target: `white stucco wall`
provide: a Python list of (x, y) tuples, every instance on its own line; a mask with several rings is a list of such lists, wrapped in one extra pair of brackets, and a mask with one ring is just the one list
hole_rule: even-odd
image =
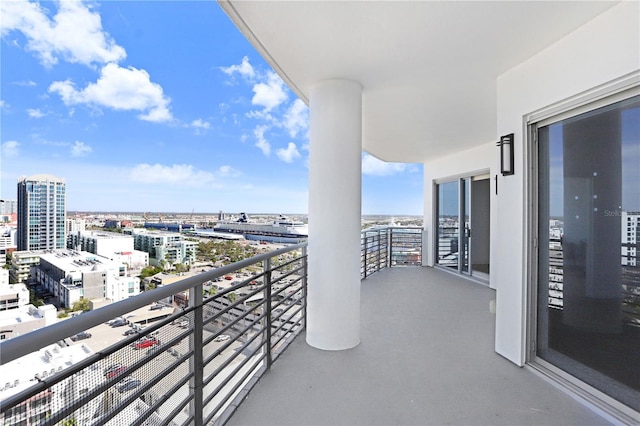
[(498, 177), (499, 195), (497, 199), (497, 220), (500, 225), (499, 233), (493, 226), (491, 278), (497, 280), (496, 331), (496, 351), (518, 365), (523, 365), (526, 360), (526, 289), (527, 255), (526, 248), (529, 237), (526, 233), (526, 182), (525, 167), (527, 160), (525, 153), (526, 149), (524, 116), (528, 114), (584, 92), (640, 69), (640, 2), (624, 2), (610, 9), (553, 45), (498, 78), (498, 135), (515, 133), (515, 152), (516, 172), (514, 176)]

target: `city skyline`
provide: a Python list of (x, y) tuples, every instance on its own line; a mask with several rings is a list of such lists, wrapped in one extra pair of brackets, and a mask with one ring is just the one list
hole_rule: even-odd
[[(2, 2), (2, 75), (0, 109), (2, 114), (0, 198), (16, 199), (15, 188), (19, 177), (48, 173), (66, 180), (69, 211), (180, 211), (189, 212), (246, 211), (307, 213), (308, 111), (231, 23), (217, 4), (206, 2), (89, 2), (33, 3), (25, 1)], [(423, 214), (422, 164), (385, 163), (363, 152), (362, 214)]]

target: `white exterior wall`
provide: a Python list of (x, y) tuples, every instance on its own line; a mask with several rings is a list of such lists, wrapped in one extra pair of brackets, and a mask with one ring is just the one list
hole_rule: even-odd
[(134, 241), (133, 237), (129, 236), (124, 236), (120, 237), (103, 238), (97, 237), (96, 240), (96, 254), (109, 258), (113, 257), (114, 253), (123, 252), (132, 252), (134, 249)]
[[(140, 280), (136, 277), (115, 277), (111, 276), (107, 278), (106, 295), (112, 302), (121, 301), (133, 296), (140, 294)], [(129, 288), (131, 284), (133, 292), (129, 294)]]
[(496, 324), (496, 351), (518, 365), (523, 365), (526, 361), (527, 274), (528, 260), (527, 246), (530, 238), (527, 234), (526, 187), (526, 149), (524, 116), (528, 114), (589, 90), (640, 69), (640, 30), (638, 22), (640, 2), (622, 2), (525, 62), (498, 77), (498, 116), (497, 129), (498, 135), (515, 133), (515, 175), (498, 178), (499, 195), (497, 199), (497, 220), (500, 225), (499, 233), (493, 225), (491, 274), (497, 285)]
[[(434, 191), (434, 183), (446, 180), (454, 180), (463, 176), (478, 175), (490, 173), (491, 196), (490, 201), (491, 205), (490, 210), (491, 219), (490, 262), (493, 269), (494, 235), (496, 212), (495, 205), (496, 201), (495, 188), (495, 176), (499, 152), (496, 146), (495, 141), (486, 143), (481, 146), (445, 157), (432, 162), (425, 162), (424, 167), (424, 226), (427, 231), (426, 258), (426, 266), (434, 266), (435, 262), (434, 248), (437, 240), (437, 219), (435, 210), (437, 195)], [(494, 274), (490, 274), (490, 287), (495, 288)]]

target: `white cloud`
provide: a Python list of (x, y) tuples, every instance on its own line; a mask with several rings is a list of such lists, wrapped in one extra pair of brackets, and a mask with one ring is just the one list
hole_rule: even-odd
[(33, 81), (29, 80), (30, 81), (19, 81), (11, 83), (13, 84), (13, 85), (29, 87), (34, 87), (38, 85)]
[(249, 59), (246, 55), (242, 60), (241, 64), (236, 65), (232, 65), (228, 67), (220, 67), (220, 70), (229, 76), (232, 77), (237, 73), (241, 75), (244, 79), (252, 80), (256, 74), (254, 69), (249, 62)]
[(60, 58), (72, 63), (79, 63), (87, 65), (98, 63), (116, 62), (126, 57), (125, 49), (119, 46), (115, 42), (102, 28), (100, 15), (81, 1), (61, 1), (54, 3), (58, 5), (58, 12), (50, 19), (47, 15), (48, 11), (38, 3), (22, 0), (0, 1), (0, 13), (2, 17), (0, 33), (3, 37), (15, 30), (22, 32), (27, 40), (26, 48), (34, 53), (45, 66), (51, 66), (57, 63)]
[(210, 127), (210, 123), (202, 120), (201, 119), (197, 119), (193, 121), (192, 120), (191, 126), (198, 129), (209, 129)]
[(5, 142), (1, 145), (1, 149), (2, 157), (5, 158), (10, 158), (17, 157), (19, 154), (19, 149), (20, 143), (16, 141), (15, 142), (14, 140)]
[(260, 111), (252, 110), (244, 114), (247, 118), (259, 120), (269, 122), (276, 124), (277, 124), (277, 121), (272, 114), (271, 114), (265, 110)]
[(230, 178), (238, 177), (242, 174), (239, 170), (235, 169), (228, 165), (222, 165), (218, 170), (217, 174), (221, 177), (232, 177)]
[(34, 118), (41, 118), (46, 115), (44, 113), (38, 109), (27, 109), (27, 114), (28, 112), (29, 117)]
[(5, 109), (9, 107), (9, 104), (3, 100), (0, 100), (0, 109)]
[(252, 105), (262, 106), (267, 112), (278, 106), (282, 103), (287, 100), (288, 96), (286, 92), (284, 83), (278, 75), (270, 71), (267, 75), (266, 81), (255, 84), (253, 88), (254, 95), (252, 99)]
[(58, 93), (66, 105), (83, 104), (106, 107), (118, 110), (135, 110), (143, 112), (137, 117), (142, 120), (154, 122), (165, 122), (173, 119), (168, 107), (170, 100), (164, 96), (162, 87), (158, 84), (151, 82), (149, 74), (144, 70), (140, 70), (133, 67), (123, 68), (113, 63), (104, 66), (96, 83), (91, 83), (85, 88), (81, 90), (76, 90), (74, 84), (70, 81), (56, 81), (50, 85), (49, 92)]
[(74, 157), (84, 157), (88, 155), (88, 154), (92, 152), (92, 148), (84, 143), (83, 142), (75, 141), (72, 147), (71, 148), (71, 156)]
[(268, 126), (259, 126), (254, 129), (254, 135), (257, 141), (255, 145), (257, 147), (262, 151), (265, 156), (269, 156), (271, 151), (271, 147), (269, 143), (264, 136), (265, 131), (268, 129)]
[(362, 160), (362, 174), (376, 176), (387, 176), (403, 172), (408, 169), (408, 165), (403, 163), (398, 163), (384, 162), (369, 154), (364, 153)]
[(308, 130), (308, 108), (301, 99), (296, 99), (291, 105), (285, 114), (283, 124), (291, 137), (296, 137), (298, 133)]
[(158, 164), (149, 164), (143, 163), (135, 166), (130, 173), (130, 177), (133, 181), (138, 183), (159, 184), (169, 184), (189, 186), (202, 186), (215, 181), (215, 176), (211, 173), (195, 169), (194, 166), (185, 164), (177, 164), (169, 166)]
[(287, 149), (281, 148), (277, 150), (277, 156), (283, 161), (287, 163), (292, 163), (296, 159), (302, 157), (298, 150), (295, 143), (289, 142)]

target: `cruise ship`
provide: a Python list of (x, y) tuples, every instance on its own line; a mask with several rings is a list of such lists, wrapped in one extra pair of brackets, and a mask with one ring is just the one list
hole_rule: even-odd
[(222, 233), (242, 234), (247, 240), (256, 240), (281, 243), (297, 243), (305, 241), (308, 237), (308, 226), (304, 222), (292, 220), (282, 215), (277, 220), (261, 222), (250, 220), (246, 213), (241, 213), (239, 218), (235, 220), (220, 220), (214, 227), (214, 231)]

